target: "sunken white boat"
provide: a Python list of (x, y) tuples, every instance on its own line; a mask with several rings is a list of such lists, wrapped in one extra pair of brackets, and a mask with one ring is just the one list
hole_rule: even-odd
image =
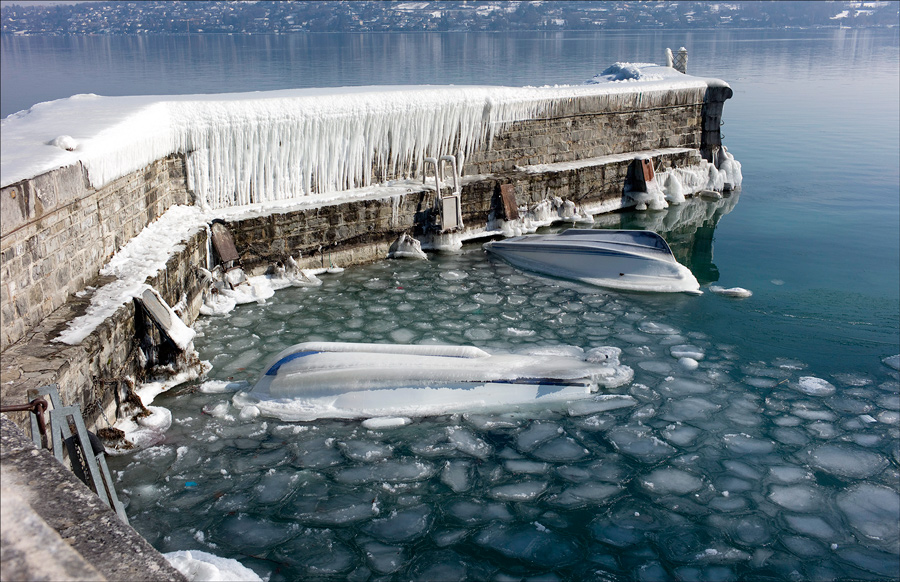
[(610, 288), (636, 291), (701, 293), (698, 281), (688, 268), (678, 263), (666, 241), (659, 235), (651, 231), (628, 230), (569, 229), (557, 234), (528, 235), (487, 242), (483, 248), (522, 269)]
[(264, 416), (271, 416), (287, 421), (308, 421), (323, 418), (421, 417), (448, 413), (497, 410), (510, 411), (528, 405), (544, 405), (591, 397), (601, 388), (612, 388), (627, 383), (633, 376), (632, 369), (618, 363), (619, 348), (601, 347), (585, 352), (579, 348), (565, 347), (533, 349), (523, 353), (492, 354), (472, 346), (410, 345), (322, 342), (308, 342), (296, 345), (278, 354), (267, 364), (261, 377), (252, 390), (234, 395), (234, 404), (242, 408), (253, 406)]

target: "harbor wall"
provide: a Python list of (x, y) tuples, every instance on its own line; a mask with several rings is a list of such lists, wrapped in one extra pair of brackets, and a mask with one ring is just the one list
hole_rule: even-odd
[[(0, 315), (2, 319), (0, 380), (3, 402), (23, 403), (29, 388), (58, 382), (65, 403), (80, 404), (91, 427), (105, 414), (115, 416), (116, 395), (110, 383), (139, 373), (134, 304), (126, 304), (77, 346), (53, 341), (69, 320), (87, 310), (90, 303), (83, 293), (106, 283), (99, 271), (115, 252), (175, 204), (193, 204), (183, 154), (174, 154), (94, 190), (82, 166), (65, 167), (3, 188), (0, 194)], [(592, 97), (570, 98), (554, 104), (551, 115), (506, 124), (463, 163), (462, 218), (470, 234), (485, 230), (487, 222), (498, 217), (500, 185), (512, 184), (517, 204), (531, 207), (556, 196), (586, 208), (617, 209), (626, 206), (625, 183), (634, 154), (655, 151), (655, 168), (696, 165), (712, 143), (718, 144), (718, 118), (722, 102), (730, 96), (730, 89), (720, 90), (681, 89), (629, 94), (614, 101)], [(287, 256), (302, 256), (304, 267), (329, 259), (345, 266), (385, 258), (389, 245), (402, 233), (421, 233), (435, 193), (422, 187), (401, 195), (330, 204), (292, 212), (282, 212), (229, 223), (245, 270), (256, 273)], [(208, 265), (206, 233), (195, 235), (150, 283), (170, 305), (181, 304), (181, 317), (190, 325), (198, 315), (202, 288), (195, 267)], [(24, 413), (13, 418), (24, 427)]]

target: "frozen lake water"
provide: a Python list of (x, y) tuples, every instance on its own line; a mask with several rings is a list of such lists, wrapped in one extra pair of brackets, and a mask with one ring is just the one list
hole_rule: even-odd
[[(686, 304), (742, 301), (709, 293), (702, 295), (620, 293), (525, 273), (487, 256), (478, 245), (467, 245), (460, 254), (432, 255), (429, 261), (386, 261), (323, 277), (322, 287), (284, 289), (265, 303), (242, 306), (227, 316), (201, 319), (195, 346), (213, 365), (210, 382), (175, 389), (153, 402), (173, 410), (174, 423), (163, 444), (115, 461), (132, 525), (163, 552), (196, 549), (235, 559), (273, 581), (298, 579), (693, 580), (893, 579), (898, 576), (899, 387), (897, 370), (880, 362), (869, 371), (819, 376), (805, 362), (786, 357), (752, 361), (742, 357), (739, 342), (710, 336), (683, 319)], [(357, 421), (282, 422), (264, 418), (243, 420), (230, 402), (231, 390), (254, 383), (268, 357), (298, 341), (338, 341), (473, 344), (488, 350), (530, 346), (621, 347), (621, 362), (635, 370), (634, 382), (612, 391), (622, 398), (583, 400), (551, 410), (520, 409), (498, 414), (461, 414), (419, 419), (404, 427), (368, 430)]]
[[(599, 227), (652, 229), (662, 234), (708, 292), (709, 284), (750, 289), (754, 295), (742, 300), (706, 292), (702, 297), (617, 293), (524, 273), (486, 257), (477, 244), (424, 262), (387, 262), (348, 269), (317, 288), (282, 290), (264, 304), (242, 306), (227, 316), (200, 319), (195, 346), (213, 365), (208, 384), (180, 386), (153, 402), (171, 409), (174, 421), (162, 444), (111, 461), (133, 525), (160, 551), (199, 550), (238, 560), (272, 582), (284, 580), (800, 580), (897, 580), (900, 508), (900, 382), (895, 357), (900, 351), (900, 101), (898, 32), (863, 30), (429, 35), (298, 35), (238, 37), (3, 38), (3, 115), (45, 100), (86, 92), (105, 94), (215, 92), (389, 83), (538, 85), (584, 82), (614, 61), (661, 61), (664, 48), (688, 47), (691, 74), (725, 78), (736, 92), (725, 108), (724, 142), (743, 165), (743, 193), (719, 204), (696, 202), (663, 212), (625, 213), (601, 219)], [(255, 382), (267, 357), (294, 343), (312, 340), (466, 344), (490, 350), (540, 346), (617, 347), (636, 377), (612, 399), (501, 415), (434, 416), (399, 428), (369, 430), (358, 422), (287, 423), (263, 418), (241, 420), (228, 391)]]

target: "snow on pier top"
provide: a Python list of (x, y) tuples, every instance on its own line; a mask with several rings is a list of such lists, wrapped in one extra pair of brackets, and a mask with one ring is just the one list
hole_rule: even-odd
[(80, 161), (95, 189), (173, 153), (186, 154), (188, 182), (202, 207), (219, 208), (290, 199), (316, 192), (340, 191), (372, 184), (372, 164), (401, 173), (412, 167), (420, 167), (423, 157), (463, 151), (469, 153), (482, 144), (497, 126), (545, 113), (558, 101), (583, 96), (606, 96), (612, 101), (639, 92), (662, 92), (677, 89), (705, 89), (710, 81), (654, 65), (617, 63), (584, 85), (544, 87), (454, 86), (386, 86), (302, 89), (261, 92), (199, 95), (106, 97), (87, 93), (39, 104), (1, 120), (0, 185), (4, 187)]

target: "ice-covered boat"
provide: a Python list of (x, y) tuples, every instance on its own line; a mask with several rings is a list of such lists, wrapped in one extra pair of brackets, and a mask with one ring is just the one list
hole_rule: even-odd
[(653, 231), (625, 230), (569, 229), (557, 234), (528, 235), (487, 242), (483, 248), (519, 268), (605, 287), (637, 291), (701, 293), (698, 282), (689, 269), (677, 262), (665, 240)]
[(526, 353), (492, 354), (472, 346), (413, 345), (320, 342), (306, 342), (282, 351), (267, 364), (261, 377), (252, 389), (233, 396), (235, 405), (242, 408), (253, 406), (264, 416), (272, 416), (288, 421), (305, 421), (323, 418), (419, 417), (456, 412), (511, 409), (521, 405), (555, 403), (590, 397), (602, 387), (616, 387), (631, 380), (633, 371), (618, 362), (619, 348), (601, 347), (585, 352), (579, 348), (559, 347), (530, 350)]

